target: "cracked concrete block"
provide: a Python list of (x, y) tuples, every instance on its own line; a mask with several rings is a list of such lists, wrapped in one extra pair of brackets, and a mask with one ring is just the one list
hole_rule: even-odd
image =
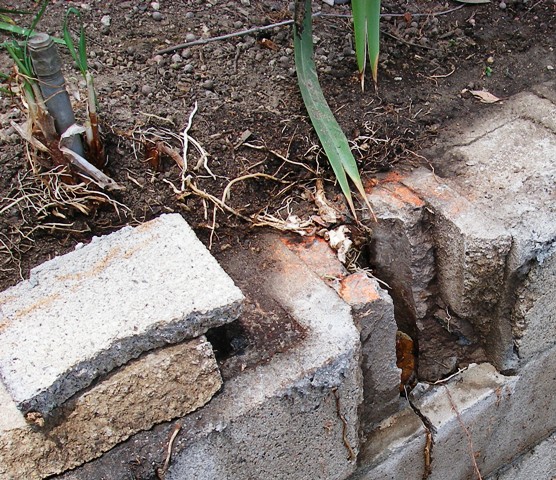
[[(454, 371), (457, 366), (484, 359), (484, 354), (471, 326), (463, 320), (456, 322), (441, 322), (439, 317), (436, 253), (430, 208), (420, 194), (405, 186), (405, 176), (398, 174), (391, 174), (380, 178), (367, 196), (375, 211), (378, 222), (368, 220), (368, 225), (374, 231), (370, 245), (370, 262), (377, 276), (388, 284), (394, 301), (396, 321), (400, 330), (412, 337), (418, 347), (418, 378), (434, 381), (444, 377)], [(452, 328), (460, 324), (461, 328)]]
[(153, 425), (186, 415), (207, 403), (220, 388), (222, 383), (219, 371), (211, 346), (203, 336), (177, 345), (158, 349), (128, 363), (86, 391), (67, 402), (50, 424), (42, 428), (35, 428), (27, 424), (4, 389), (0, 389), (0, 477), (7, 480), (41, 479), (77, 466), (96, 458), (139, 431), (150, 429)]
[(511, 246), (511, 237), (502, 225), (485, 215), (470, 202), (444, 183), (430, 171), (423, 169), (417, 169), (401, 181), (418, 194), (433, 211), (434, 240), (436, 248), (436, 260), (439, 288), (443, 299), (458, 316), (472, 318), (478, 330), (485, 336), (489, 333), (488, 319), (496, 308), (502, 294), (506, 259)]
[(394, 308), (392, 300), (386, 291), (379, 286), (376, 280), (368, 277), (366, 273), (360, 272), (345, 277), (341, 282), (339, 290), (340, 295), (352, 308), (354, 319), (360, 332), (361, 345), (364, 400), (360, 410), (360, 421), (362, 434), (367, 435), (377, 423), (395, 413), (399, 408), (400, 369), (396, 366), (396, 337), (397, 327), (394, 317)]
[(394, 309), (392, 300), (386, 291), (380, 287), (376, 279), (369, 278), (365, 272), (349, 274), (325, 240), (316, 237), (312, 238), (290, 240), (285, 243), (312, 271), (337, 291), (341, 298), (351, 307), (356, 326), (360, 332), (364, 400), (359, 411), (361, 434), (366, 435), (376, 423), (393, 414), (399, 409), (399, 397), (400, 371), (396, 364), (396, 335), (397, 327), (394, 317)]
[(556, 432), (536, 445), (530, 450), (516, 459), (509, 465), (504, 467), (499, 471), (489, 476), (486, 480), (511, 480), (554, 479), (556, 474)]
[(409, 406), (403, 410), (383, 421), (372, 433), (367, 439), (362, 448), (359, 461), (360, 469), (348, 480), (421, 480), (424, 476), (425, 468), (424, 451), (426, 444), (426, 430), (421, 420)]
[(148, 350), (201, 335), (208, 329), (234, 320), (239, 314), (243, 298), (242, 294), (198, 239), (182, 217), (176, 214), (164, 216), (135, 228), (127, 227), (108, 236), (94, 239), (90, 244), (47, 262), (31, 271), (31, 278), (0, 294), (1, 329), (0, 334), (0, 376), (19, 409), (26, 413), (32, 411), (47, 414), (97, 378)]
[[(359, 333), (355, 327), (347, 304), (274, 235), (257, 239), (260, 251), (239, 252), (234, 258), (238, 271), (259, 271), (258, 293), (275, 301), (299, 323), (304, 332), (303, 338), (289, 348), (255, 366), (244, 369), (226, 381), (223, 391), (200, 411), (179, 420), (179, 433), (174, 441), (171, 466), (165, 476), (165, 480), (264, 479), (308, 479), (343, 480), (355, 470), (359, 448), (357, 412), (362, 399)], [(168, 439), (176, 423), (149, 432), (139, 433), (128, 442), (116, 447), (99, 459), (61, 477), (65, 480), (100, 480), (107, 471), (114, 478), (136, 478), (133, 461), (138, 458), (148, 466), (163, 464)], [(151, 469), (143, 478), (154, 478), (156, 472)]]
[(414, 405), (435, 428), (431, 480), (451, 478), (473, 478), (476, 474), (473, 458), (478, 469), (485, 478), (531, 448), (556, 430), (556, 399), (551, 389), (554, 384), (554, 373), (556, 369), (556, 347), (539, 355), (523, 366), (519, 375), (508, 377), (501, 375), (489, 364), (475, 365), (445, 385), (433, 387), (429, 392), (414, 400)]
[[(511, 325), (507, 317), (498, 315), (498, 310), (504, 299), (505, 286), (506, 263), (512, 244), (512, 239), (506, 228), (493, 218), (488, 216), (472, 202), (460, 194), (428, 170), (418, 168), (401, 181), (419, 195), (427, 204), (433, 213), (431, 220), (434, 236), (437, 276), (439, 294), (448, 307), (448, 312), (472, 324), (475, 330), (482, 338), (484, 347), (493, 362), (503, 370), (515, 367), (516, 361), (512, 340)], [(467, 342), (470, 338), (462, 332), (459, 340)]]
[[(535, 88), (545, 99), (528, 92), (517, 95), (467, 127), (460, 137), (442, 142), (436, 151), (440, 153), (434, 161), (439, 189), (450, 189), (466, 200), (477, 213), (471, 219), (480, 235), (492, 238), (492, 247), (483, 253), (469, 244), (483, 260), (481, 268), (494, 272), (504, 270), (503, 278), (498, 273), (483, 282), (471, 282), (477, 286), (476, 293), (484, 302), (476, 304), (487, 314), (475, 316), (488, 349), (489, 359), (502, 371), (510, 373), (517, 371), (520, 361), (526, 361), (537, 352), (552, 345), (549, 339), (554, 329), (554, 318), (550, 309), (544, 321), (544, 328), (540, 328), (541, 321), (538, 313), (547, 306), (546, 301), (551, 290), (550, 284), (551, 272), (539, 273), (544, 269), (553, 270), (553, 263), (544, 260), (551, 256), (556, 240), (556, 206), (553, 200), (556, 190), (556, 106), (553, 101), (549, 83)], [(444, 264), (465, 279), (468, 267), (453, 251), (457, 245), (446, 241), (447, 246)], [(448, 284), (443, 293), (455, 309), (464, 307), (456, 296), (462, 290)], [(541, 277), (548, 282), (545, 290), (539, 281), (529, 294), (524, 291)], [(504, 262), (502, 260), (508, 245), (502, 234), (504, 229), (512, 242)], [(439, 205), (440, 212), (449, 211), (449, 205)], [(445, 238), (449, 239), (455, 234), (447, 229)], [(501, 232), (499, 240), (492, 233)], [(468, 308), (464, 313), (473, 314)], [(481, 283), (484, 289), (481, 298)], [(500, 248), (496, 252), (496, 241)]]

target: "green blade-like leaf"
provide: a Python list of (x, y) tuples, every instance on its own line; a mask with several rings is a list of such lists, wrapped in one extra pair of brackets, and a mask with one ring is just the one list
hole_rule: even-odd
[[(85, 33), (81, 16), (81, 13), (76, 8), (72, 7), (67, 10), (63, 26), (63, 36), (67, 47), (73, 59), (85, 78), (88, 69), (86, 51), (86, 44)], [(72, 14), (78, 17), (80, 24), (79, 42), (76, 50), (71, 34), (69, 26), (69, 18)]]
[(299, 86), (305, 105), (314, 128), (324, 149), (341, 188), (355, 217), (356, 213), (347, 177), (349, 176), (366, 202), (366, 195), (359, 174), (356, 162), (353, 156), (346, 137), (336, 120), (325, 99), (319, 83), (313, 56), (311, 5), (311, 0), (305, 0), (303, 20), (300, 26), (297, 22), (294, 26), (294, 40), (295, 60)]
[(379, 51), (380, 47), (380, 14), (381, 4), (380, 0), (352, 0), (352, 8), (354, 27), (356, 54), (359, 72), (360, 72), (362, 88), (364, 87), (364, 76), (366, 68), (367, 53), (370, 61), (371, 70), (373, 79), (376, 85), (377, 80)]

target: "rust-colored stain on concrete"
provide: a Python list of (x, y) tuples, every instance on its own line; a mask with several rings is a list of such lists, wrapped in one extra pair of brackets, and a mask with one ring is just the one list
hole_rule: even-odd
[(370, 280), (364, 272), (358, 272), (343, 278), (340, 285), (340, 295), (349, 305), (357, 305), (370, 303), (379, 300), (380, 296), (374, 283)]
[(313, 236), (294, 240), (287, 238), (281, 238), (282, 242), (294, 253), (315, 273), (321, 278), (325, 280), (333, 278), (338, 279), (345, 277), (345, 271), (342, 265), (339, 261), (334, 251), (323, 238)]
[(425, 203), (416, 193), (406, 186), (399, 183), (392, 183), (383, 187), (388, 190), (398, 199), (405, 204), (411, 205), (417, 207), (424, 207)]

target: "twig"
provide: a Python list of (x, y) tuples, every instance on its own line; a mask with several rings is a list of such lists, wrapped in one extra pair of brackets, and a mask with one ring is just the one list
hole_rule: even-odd
[[(214, 37), (202, 39), (175, 45), (156, 51), (154, 55), (160, 55), (168, 53), (172, 53), (176, 51), (199, 45), (203, 45), (218, 41), (226, 40), (230, 38), (238, 37), (260, 32), (278, 27), (292, 25), (295, 21), (292, 19), (268, 25), (259, 26), (244, 30)], [(438, 16), (448, 14), (463, 8), (465, 5), (460, 6), (444, 11), (428, 14), (420, 13), (410, 14), (414, 17), (419, 17)], [(318, 12), (311, 17), (325, 17), (352, 18), (351, 14), (325, 14)], [(395, 13), (391, 14), (381, 14), (381, 17), (404, 17), (406, 14), (399, 14)], [(397, 37), (393, 37), (399, 40), (410, 45), (425, 48), (431, 49), (433, 48), (410, 43), (400, 39)], [(381, 32), (386, 34), (386, 32)]]
[(342, 433), (343, 441), (345, 446), (348, 451), (349, 455), (348, 459), (353, 462), (356, 458), (355, 453), (352, 448), (347, 437), (347, 428), (348, 424), (345, 418), (341, 412), (340, 398), (338, 393), (337, 388), (333, 388), (332, 391), (335, 397), (337, 414), (340, 419), (342, 423)]
[(179, 423), (175, 425), (174, 430), (169, 440), (167, 449), (167, 453), (165, 461), (160, 473), (162, 473), (161, 474), (163, 478), (168, 469), (171, 459), (173, 444), (181, 428), (181, 423), (180, 425)]
[(473, 466), (474, 471), (476, 475), (476, 480), (482, 480), (482, 476), (476, 461), (474, 449), (473, 442), (471, 435), (468, 429), (465, 425), (455, 404), (452, 397), (448, 387), (445, 384), (444, 388), (445, 387), (449, 401), (450, 401), (451, 408), (454, 412), (460, 425), (466, 436), (468, 443), (469, 453)]

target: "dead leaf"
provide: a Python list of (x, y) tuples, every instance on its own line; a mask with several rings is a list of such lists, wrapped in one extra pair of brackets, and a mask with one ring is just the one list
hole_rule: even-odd
[(346, 264), (346, 256), (347, 252), (351, 249), (352, 245), (352, 241), (348, 238), (347, 238), (346, 234), (350, 233), (349, 229), (346, 225), (342, 225), (336, 229), (328, 231), (328, 241), (331, 248), (337, 251), (338, 258), (342, 263)]
[(491, 104), (500, 101), (501, 99), (489, 92), (484, 90), (469, 90), (469, 91), (474, 97), (478, 99), (483, 103)]

